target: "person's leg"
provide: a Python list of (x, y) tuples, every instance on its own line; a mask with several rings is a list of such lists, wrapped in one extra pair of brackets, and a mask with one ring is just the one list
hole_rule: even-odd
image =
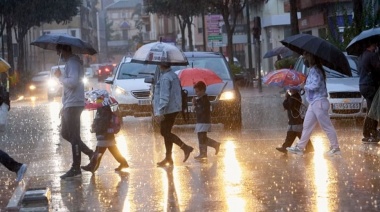
[(108, 147), (108, 149), (115, 159), (120, 163), (119, 167), (116, 168), (115, 171), (119, 171), (125, 168), (128, 168), (129, 166), (126, 159), (122, 156), (119, 150), (116, 145), (115, 145)]
[(339, 146), (336, 132), (334, 127), (331, 121), (330, 117), (328, 113), (328, 110), (330, 106), (328, 99), (324, 99), (319, 101), (315, 102), (315, 110), (316, 116), (321, 127), (325, 132), (330, 142), (330, 144), (331, 148), (335, 149), (339, 149)]
[[(309, 140), (305, 148), (305, 152), (307, 153), (314, 152), (314, 148), (312, 143), (310, 139)], [(303, 132), (296, 132), (296, 138), (297, 136), (300, 140), (302, 133)]]
[(199, 132), (197, 133), (199, 145), (199, 155), (193, 158), (198, 159), (202, 159), (207, 158), (207, 133), (205, 132)]
[(286, 149), (287, 147), (291, 147), (295, 139), (299, 133), (294, 131), (287, 131), (287, 133), (284, 143), (282, 144), (282, 148)]
[[(374, 120), (366, 116), (363, 125), (363, 137), (368, 139), (369, 138), (371, 137), (371, 133), (373, 133), (373, 128), (377, 129), (377, 124), (375, 127), (374, 124)], [(373, 98), (372, 96), (368, 96), (368, 97), (364, 99), (366, 99), (367, 107), (367, 115), (372, 105)]]
[(207, 139), (206, 140), (206, 146), (209, 146), (214, 148), (215, 150), (215, 155), (217, 155), (219, 151), (220, 147), (220, 142), (218, 142), (212, 139), (207, 136), (207, 132), (205, 132), (205, 135)]
[(11, 157), (5, 152), (0, 149), (0, 163), (2, 164), (10, 171), (17, 173), (17, 172), (20, 168), (22, 165), (22, 164), (18, 162)]
[(95, 151), (93, 155), (90, 160), (89, 164), (85, 166), (81, 166), (82, 169), (86, 171), (95, 172), (98, 168), (100, 164), (101, 159), (103, 155), (107, 148), (105, 147), (101, 147), (97, 146)]
[(187, 145), (177, 136), (171, 132), (176, 117), (178, 113), (177, 111), (177, 113), (165, 114), (164, 117), (165, 117), (163, 121), (161, 121), (160, 126), (161, 135), (164, 137), (165, 146), (166, 150), (166, 156), (164, 160), (158, 163), (159, 166), (169, 163), (169, 165), (173, 164), (172, 157), (172, 151), (173, 143), (174, 143), (181, 147), (181, 148), (184, 152), (185, 156), (184, 162), (187, 160), (190, 154), (193, 150), (193, 148)]
[(73, 159), (73, 168), (77, 169), (80, 167), (81, 161), (81, 152), (82, 152), (89, 156), (92, 156), (93, 152), (88, 146), (82, 142), (80, 135), (80, 117), (83, 110), (83, 107), (71, 107), (65, 109), (64, 116), (66, 117), (67, 121), (66, 123), (68, 127), (67, 128), (69, 132), (69, 141), (70, 141), (72, 145)]
[(317, 123), (317, 120), (315, 112), (315, 104), (311, 105), (309, 105), (306, 113), (303, 125), (303, 128), (302, 135), (298, 143), (297, 142), (297, 147), (301, 149), (302, 150), (304, 150), (305, 147), (310, 140), (311, 134)]

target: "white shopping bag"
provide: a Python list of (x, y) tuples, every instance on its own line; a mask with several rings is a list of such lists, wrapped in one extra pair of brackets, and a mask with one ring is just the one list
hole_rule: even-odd
[(0, 107), (0, 131), (5, 131), (7, 123), (8, 123), (7, 118), (8, 120), (8, 116), (9, 110), (8, 112), (9, 106), (5, 103), (3, 103)]

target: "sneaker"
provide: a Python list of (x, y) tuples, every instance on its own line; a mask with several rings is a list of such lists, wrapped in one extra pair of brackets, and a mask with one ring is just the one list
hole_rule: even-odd
[(366, 144), (371, 143), (375, 143), (375, 144), (379, 142), (379, 139), (371, 137), (366, 137), (362, 139), (362, 142)]
[(284, 147), (276, 147), (276, 151), (277, 150), (281, 152), (286, 154), (287, 153), (287, 149)]
[(26, 164), (22, 164), (17, 172), (17, 175), (16, 182), (20, 182), (23, 178), (27, 169), (27, 165)]
[(304, 154), (303, 150), (301, 150), (298, 146), (294, 146), (292, 147), (288, 147), (286, 148), (288, 152), (295, 154), (302, 155)]
[(331, 156), (336, 155), (340, 155), (341, 153), (340, 148), (330, 148), (330, 150), (326, 153)]
[(125, 168), (128, 168), (129, 167), (128, 163), (123, 163), (125, 164), (121, 164), (114, 170), (116, 171), (120, 171)]
[(81, 177), (81, 170), (79, 169), (75, 169), (71, 168), (69, 171), (64, 174), (65, 175), (60, 176), (61, 179), (73, 178), (77, 177)]

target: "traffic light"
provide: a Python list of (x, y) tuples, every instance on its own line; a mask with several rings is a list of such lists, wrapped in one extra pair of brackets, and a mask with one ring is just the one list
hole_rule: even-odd
[(261, 34), (261, 20), (259, 16), (255, 16), (257, 17), (254, 17), (253, 23), (253, 27), (252, 29), (253, 33), (253, 37), (256, 39), (259, 39)]

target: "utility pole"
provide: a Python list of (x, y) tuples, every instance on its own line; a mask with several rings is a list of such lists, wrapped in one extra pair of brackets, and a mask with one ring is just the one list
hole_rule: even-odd
[(256, 64), (258, 75), (258, 84), (259, 92), (262, 92), (261, 77), (261, 58), (260, 54), (261, 50), (260, 38), (261, 34), (261, 19), (258, 15), (254, 18), (253, 35), (256, 41), (255, 44), (256, 48)]
[(248, 55), (248, 71), (250, 75), (253, 73), (252, 66), (252, 47), (251, 40), (250, 23), (250, 15), (248, 3), (248, 0), (245, 0), (246, 11), (247, 21), (247, 33)]

